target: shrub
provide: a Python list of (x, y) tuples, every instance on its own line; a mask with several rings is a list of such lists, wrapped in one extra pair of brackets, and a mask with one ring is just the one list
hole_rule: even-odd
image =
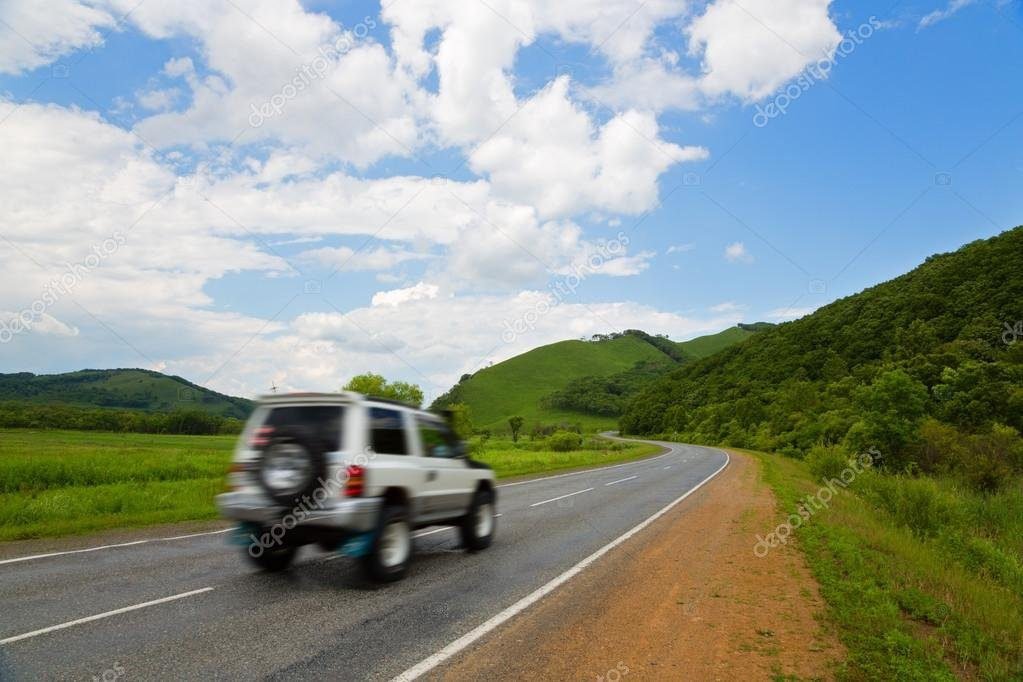
[(816, 477), (825, 479), (840, 478), (843, 471), (848, 468), (851, 457), (848, 451), (840, 446), (834, 446), (816, 445), (810, 450), (805, 459), (810, 470)]
[(582, 436), (574, 432), (561, 430), (556, 432), (548, 438), (547, 444), (550, 449), (556, 452), (565, 452), (580, 449), (583, 441)]

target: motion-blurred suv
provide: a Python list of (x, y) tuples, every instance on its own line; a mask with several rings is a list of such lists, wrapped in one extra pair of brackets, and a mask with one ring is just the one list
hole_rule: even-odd
[(466, 448), (443, 417), (408, 405), (352, 393), (307, 393), (263, 397), (243, 430), (228, 477), (228, 491), (216, 498), (222, 516), (241, 522), (236, 537), (246, 548), (246, 557), (262, 569), (276, 571), (288, 568), (301, 546), (315, 543), (328, 550), (359, 557), (369, 577), (377, 581), (394, 581), (406, 575), (412, 554), (412, 531), (430, 525), (457, 525), (464, 548), (474, 552), (490, 546), (496, 529), (496, 492), (494, 471), (468, 457)]

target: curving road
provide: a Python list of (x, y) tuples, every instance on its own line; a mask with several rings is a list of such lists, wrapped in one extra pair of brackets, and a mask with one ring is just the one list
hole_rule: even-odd
[(306, 548), (291, 572), (273, 575), (258, 573), (242, 560), (240, 548), (226, 545), (224, 533), (213, 533), (20, 560), (0, 560), (0, 679), (254, 678), (410, 679), (443, 669), (444, 658), (483, 636), (574, 575), (603, 551), (629, 552), (624, 536), (712, 477), (727, 464), (727, 455), (713, 448), (659, 442), (668, 452), (647, 459), (598, 469), (504, 484), (499, 488), (498, 531), (493, 547), (472, 556), (458, 549), (457, 533), (448, 527), (418, 531), (414, 562), (406, 581), (380, 588), (363, 583), (354, 561)]

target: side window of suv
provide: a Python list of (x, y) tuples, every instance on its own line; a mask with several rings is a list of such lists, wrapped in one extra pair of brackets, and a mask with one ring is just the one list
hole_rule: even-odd
[(386, 408), (370, 407), (369, 412), (370, 444), (373, 451), (379, 454), (398, 455), (409, 455), (409, 449), (403, 419), (403, 415), (400, 411)]
[(449, 458), (457, 456), (458, 452), (456, 447), (457, 443), (449, 429), (444, 423), (417, 417), (418, 429), (422, 443), (424, 456), (431, 457)]

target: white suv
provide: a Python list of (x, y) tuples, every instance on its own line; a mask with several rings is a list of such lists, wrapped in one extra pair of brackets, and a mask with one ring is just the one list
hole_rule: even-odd
[(325, 549), (360, 558), (370, 578), (379, 581), (394, 581), (406, 575), (412, 553), (412, 530), (429, 525), (458, 525), (464, 547), (473, 552), (490, 546), (496, 527), (496, 492), (494, 472), (486, 465), (472, 460), (444, 418), (403, 404), (353, 393), (319, 394), (310, 393), (263, 397), (243, 430), (227, 480), (228, 492), (217, 496), (217, 504), (223, 516), (240, 522), (235, 541), (247, 546), (246, 556), (262, 569), (274, 571), (288, 568), (300, 546), (315, 543)]

